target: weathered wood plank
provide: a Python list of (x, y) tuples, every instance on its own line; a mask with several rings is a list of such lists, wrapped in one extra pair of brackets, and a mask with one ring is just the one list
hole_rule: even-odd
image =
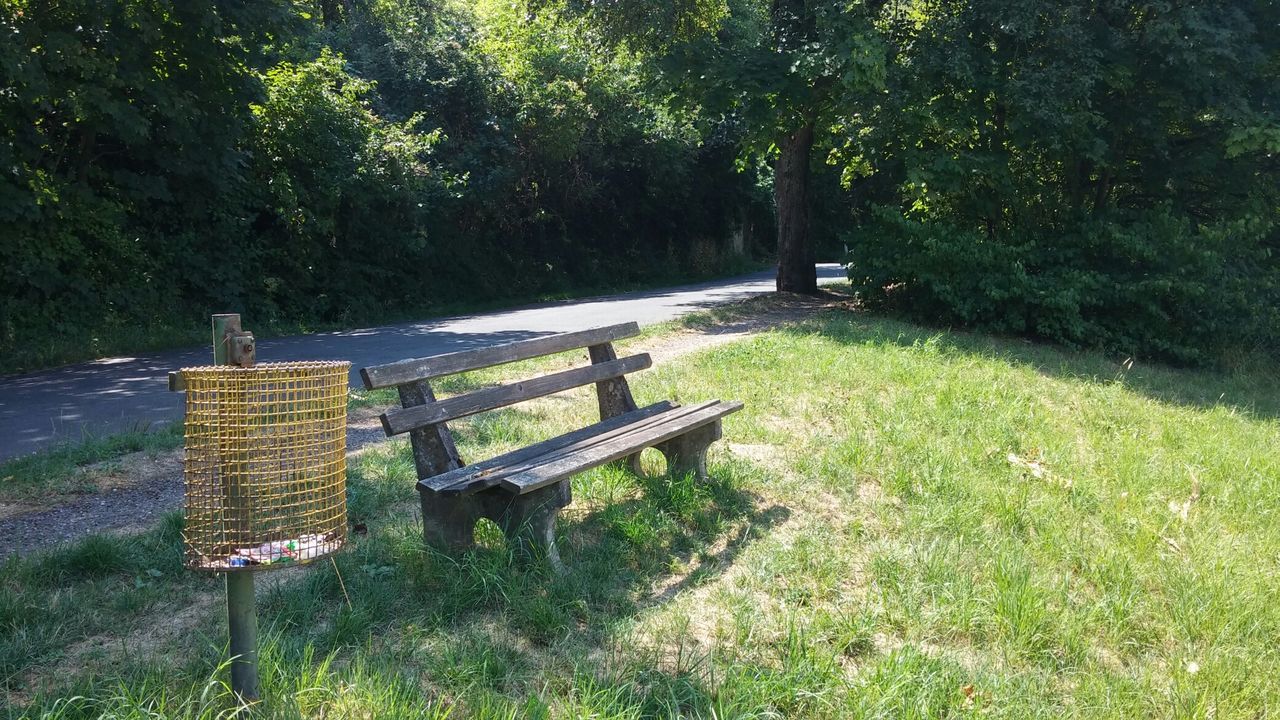
[(509, 467), (520, 466), (537, 457), (601, 437), (608, 437), (637, 423), (665, 413), (675, 408), (671, 402), (663, 401), (621, 416), (597, 423), (502, 455), (442, 474), (421, 479), (418, 485), (443, 494), (469, 494), (496, 485)]
[[(444, 422), (414, 429), (410, 435), (415, 465), (419, 477), (444, 473), (463, 467), (464, 463), (457, 450), (451, 432)], [(427, 380), (400, 385), (398, 391), (402, 405), (406, 408), (428, 407), (437, 402), (434, 393)]]
[(588, 469), (622, 458), (644, 448), (653, 446), (674, 438), (693, 429), (715, 421), (741, 409), (743, 405), (739, 402), (722, 403), (718, 402), (681, 418), (632, 433), (627, 433), (582, 451), (567, 454), (546, 464), (542, 464), (525, 471), (506, 475), (499, 483), (504, 489), (520, 494), (527, 493)]
[(403, 361), (360, 369), (360, 374), (366, 389), (381, 388), (519, 361), (598, 344), (633, 336), (639, 333), (638, 325), (634, 322), (557, 334), (504, 344)]
[[(597, 397), (601, 420), (633, 411), (637, 408), (625, 376), (602, 381), (596, 384)], [(592, 364), (600, 364), (616, 360), (617, 356), (612, 343), (604, 343), (587, 347)]]
[[(536, 468), (577, 452), (583, 452), (612, 439), (676, 420), (714, 404), (714, 400), (706, 404), (683, 407), (664, 402), (592, 425), (585, 429), (593, 432), (578, 430), (496, 458), (493, 463), (474, 473), (467, 472), (475, 466), (451, 473), (455, 479), (453, 486), (442, 489), (443, 496), (457, 493), (461, 495), (496, 486), (507, 476)], [(655, 413), (647, 413), (651, 408), (667, 406)]]
[[(624, 436), (632, 436), (657, 426), (681, 422), (685, 417), (699, 413), (709, 407), (717, 405), (720, 401), (710, 401), (699, 405), (673, 407), (659, 414), (631, 422), (614, 430), (583, 438), (570, 444), (551, 448), (537, 456), (524, 459), (520, 461), (509, 460), (502, 466), (495, 469), (483, 477), (488, 487), (499, 484), (503, 478), (531, 470), (577, 453), (584, 453), (595, 447)], [(647, 446), (637, 447), (637, 452)]]
[(389, 410), (380, 417), (387, 435), (396, 435), (424, 426), (464, 417), (623, 375), (650, 367), (652, 363), (649, 354), (641, 354), (605, 363), (589, 365), (506, 385), (483, 389), (428, 404)]

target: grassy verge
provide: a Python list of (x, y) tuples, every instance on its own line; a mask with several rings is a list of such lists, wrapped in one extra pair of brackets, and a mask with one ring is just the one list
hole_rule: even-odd
[(0, 463), (0, 502), (47, 502), (58, 497), (96, 491), (99, 479), (111, 473), (110, 462), (133, 453), (158, 453), (178, 447), (182, 441), (181, 424), (166, 423), (154, 428), (144, 428), (100, 436), (87, 436), (79, 441), (63, 444), (25, 456)]
[[(926, 718), (949, 717), (1265, 717), (1280, 710), (1280, 461), (1272, 451), (1280, 440), (1280, 389), (1269, 373), (1220, 374), (1115, 365), (1101, 357), (967, 335), (936, 333), (834, 309), (807, 323), (668, 362), (633, 382), (639, 400), (745, 399), (714, 452), (710, 484), (607, 468), (574, 479), (575, 503), (560, 521), (562, 552), (572, 571), (562, 578), (514, 559), (491, 527), (476, 550), (457, 558), (422, 550), (413, 513), (412, 463), (404, 442), (387, 443), (356, 457), (351, 470), (351, 516), (370, 530), (336, 559), (351, 605), (331, 565), (280, 573), (261, 598), (266, 704), (260, 714), (271, 717), (777, 717)], [(76, 548), (0, 567), (0, 673), (13, 715), (213, 718), (231, 706), (217, 668), (221, 647), (218, 582), (179, 572), (176, 522), (140, 538), (93, 539)], [(464, 457), (482, 457), (553, 434), (591, 418), (591, 395), (577, 393), (475, 418), (457, 428)]]

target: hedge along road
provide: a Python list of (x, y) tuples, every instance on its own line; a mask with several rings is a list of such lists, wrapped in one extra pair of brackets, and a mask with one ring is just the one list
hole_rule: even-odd
[[(353, 385), (358, 385), (357, 368), (412, 357), (422, 357), (554, 333), (634, 320), (644, 325), (667, 321), (710, 306), (771, 292), (774, 288), (774, 271), (690, 285), (532, 306), (500, 312), (444, 318), (406, 324), (260, 340), (256, 352), (260, 362), (310, 360), (351, 360)], [(28, 374), (0, 378), (0, 461), (27, 454), (60, 442), (78, 440), (88, 433), (101, 434), (141, 428), (181, 417), (181, 394), (167, 391), (167, 372), (184, 367), (208, 364), (211, 360), (208, 347), (130, 357), (107, 358)], [(838, 264), (818, 264), (820, 283), (844, 279), (844, 271)], [(244, 327), (254, 329), (253, 317), (245, 316)]]

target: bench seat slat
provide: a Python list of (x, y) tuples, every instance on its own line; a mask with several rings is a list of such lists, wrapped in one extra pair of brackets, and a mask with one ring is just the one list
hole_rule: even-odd
[(418, 485), (430, 490), (447, 494), (468, 494), (497, 484), (501, 476), (500, 472), (506, 468), (523, 463), (533, 458), (557, 451), (661, 414), (675, 407), (670, 401), (663, 401), (517, 450), (431, 477), (421, 479)]
[[(590, 433), (571, 433), (535, 446), (536, 452), (527, 454), (520, 450), (495, 458), (493, 463), (482, 469), (474, 468), (471, 474), (465, 472), (466, 468), (452, 471), (459, 480), (440, 491), (445, 495), (466, 495), (498, 485), (505, 477), (530, 470), (569, 455), (583, 452), (618, 437), (635, 433), (647, 428), (677, 421), (682, 417), (701, 410), (719, 401), (712, 401), (694, 406), (674, 406), (668, 402), (657, 404), (665, 406), (658, 412), (641, 414), (637, 411), (593, 425)], [(614, 422), (625, 417), (626, 422)]]
[(483, 389), (426, 404), (389, 410), (380, 417), (387, 436), (401, 434), (417, 428), (463, 417), (613, 378), (650, 367), (652, 363), (649, 354), (640, 354), (608, 362), (589, 365), (506, 385)]
[(445, 376), (467, 371), (485, 368), (609, 342), (639, 334), (638, 323), (630, 322), (620, 324), (546, 336), (515, 342), (390, 363), (361, 369), (360, 374), (366, 389), (377, 389)]
[(501, 487), (517, 494), (528, 493), (583, 471), (620, 459), (645, 448), (654, 446), (724, 417), (743, 408), (742, 402), (715, 402), (687, 415), (641, 429), (637, 432), (625, 433), (579, 452), (567, 453), (544, 464), (540, 464), (523, 471), (505, 475), (500, 482)]

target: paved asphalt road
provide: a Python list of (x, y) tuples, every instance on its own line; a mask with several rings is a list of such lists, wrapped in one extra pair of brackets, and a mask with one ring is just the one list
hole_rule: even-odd
[[(421, 357), (559, 332), (635, 320), (643, 325), (666, 321), (709, 306), (769, 292), (775, 288), (773, 270), (745, 276), (679, 287), (540, 305), (486, 314), (454, 317), (400, 325), (263, 340), (257, 344), (258, 361), (344, 359), (353, 362), (352, 385), (358, 385), (357, 368), (413, 357)], [(146, 427), (151, 423), (176, 419), (181, 415), (181, 394), (167, 392), (166, 380), (168, 371), (210, 362), (208, 347), (130, 357), (108, 358), (25, 375), (0, 377), (0, 460), (26, 454), (62, 440), (79, 438), (85, 433), (99, 433)], [(843, 270), (836, 264), (818, 265), (820, 282), (844, 278)], [(246, 318), (246, 327), (253, 329), (252, 318)]]

